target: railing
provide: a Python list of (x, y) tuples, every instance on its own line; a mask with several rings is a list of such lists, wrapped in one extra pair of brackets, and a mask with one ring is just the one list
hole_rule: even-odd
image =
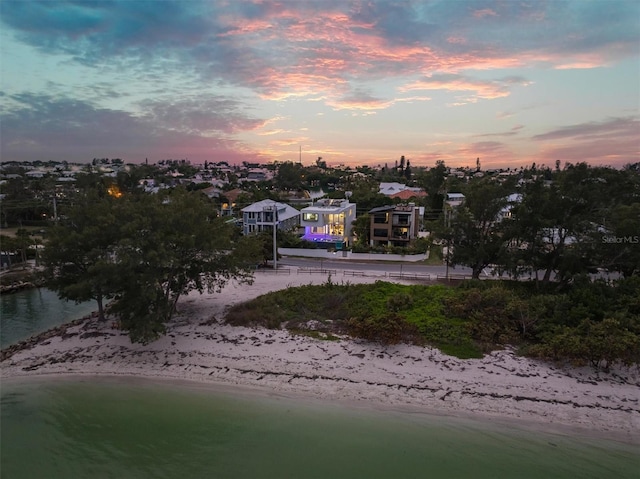
[(386, 277), (387, 275), (385, 272), (367, 271), (343, 270), (343, 271), (343, 276), (364, 277)]
[(458, 274), (449, 274), (448, 276), (446, 275), (437, 275), (437, 279), (440, 280), (465, 280), (472, 279), (472, 275)]
[(333, 274), (333, 275), (337, 274), (337, 270), (333, 269), (333, 270), (321, 268), (299, 268), (297, 272), (299, 274), (303, 273), (312, 274)]
[(290, 275), (291, 271), (290, 268), (275, 268), (277, 269), (269, 268), (255, 268), (253, 272), (260, 273), (279, 274)]
[(431, 275), (428, 273), (388, 273), (388, 278), (405, 279), (422, 280), (427, 281), (431, 281)]

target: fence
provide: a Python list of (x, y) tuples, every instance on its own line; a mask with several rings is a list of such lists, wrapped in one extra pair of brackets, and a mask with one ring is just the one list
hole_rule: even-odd
[(298, 270), (298, 274), (330, 274), (335, 275), (337, 274), (337, 270), (333, 269), (334, 270), (319, 268), (299, 268)]
[(269, 268), (257, 268), (253, 271), (257, 273), (274, 274), (279, 274), (290, 275), (292, 269), (288, 268), (275, 268), (277, 269)]

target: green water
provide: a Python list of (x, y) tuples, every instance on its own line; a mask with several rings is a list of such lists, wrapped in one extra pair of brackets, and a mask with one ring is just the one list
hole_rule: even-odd
[(372, 478), (637, 478), (640, 465), (640, 453), (635, 446), (609, 441), (535, 433), (474, 421), (389, 411), (375, 411), (324, 403), (218, 391), (185, 385), (126, 381), (49, 381), (3, 384), (1, 404), (1, 476), (6, 479), (29, 478), (182, 478), (296, 478)]
[(96, 303), (92, 301), (78, 304), (68, 301), (60, 300), (55, 292), (44, 288), (32, 288), (13, 293), (0, 295), (0, 348), (5, 348), (10, 345), (52, 328), (81, 317), (97, 309)]

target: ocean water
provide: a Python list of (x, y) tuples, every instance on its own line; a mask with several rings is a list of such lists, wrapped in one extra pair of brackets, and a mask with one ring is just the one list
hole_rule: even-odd
[(10, 345), (52, 328), (81, 317), (97, 309), (97, 305), (94, 301), (77, 304), (73, 302), (60, 300), (55, 292), (45, 288), (32, 288), (0, 296), (0, 348), (5, 348)]
[(223, 390), (184, 383), (149, 382), (130, 379), (58, 380), (4, 381), (1, 393), (1, 419), (0, 476), (5, 479), (64, 478), (173, 478), (321, 479), (387, 478), (547, 478), (639, 478), (640, 452), (637, 446), (601, 439), (542, 433), (488, 422), (387, 410), (375, 410), (324, 402), (271, 396), (239, 390)]

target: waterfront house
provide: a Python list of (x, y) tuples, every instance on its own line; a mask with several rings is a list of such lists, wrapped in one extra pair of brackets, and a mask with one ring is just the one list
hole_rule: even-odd
[(349, 244), (352, 232), (352, 224), (356, 216), (356, 205), (347, 199), (323, 199), (316, 202), (315, 204), (302, 209), (300, 225), (305, 229), (303, 239), (313, 242), (322, 247), (341, 249)]
[(421, 220), (424, 209), (412, 203), (407, 204), (391, 205), (374, 208), (369, 211), (370, 219), (370, 246), (398, 246), (402, 247), (407, 246), (418, 237)]
[(243, 234), (247, 235), (264, 231), (271, 231), (275, 224), (278, 230), (288, 231), (294, 229), (298, 226), (300, 219), (300, 212), (289, 205), (272, 200), (268, 199), (251, 204), (241, 210), (243, 214), (242, 221)]

